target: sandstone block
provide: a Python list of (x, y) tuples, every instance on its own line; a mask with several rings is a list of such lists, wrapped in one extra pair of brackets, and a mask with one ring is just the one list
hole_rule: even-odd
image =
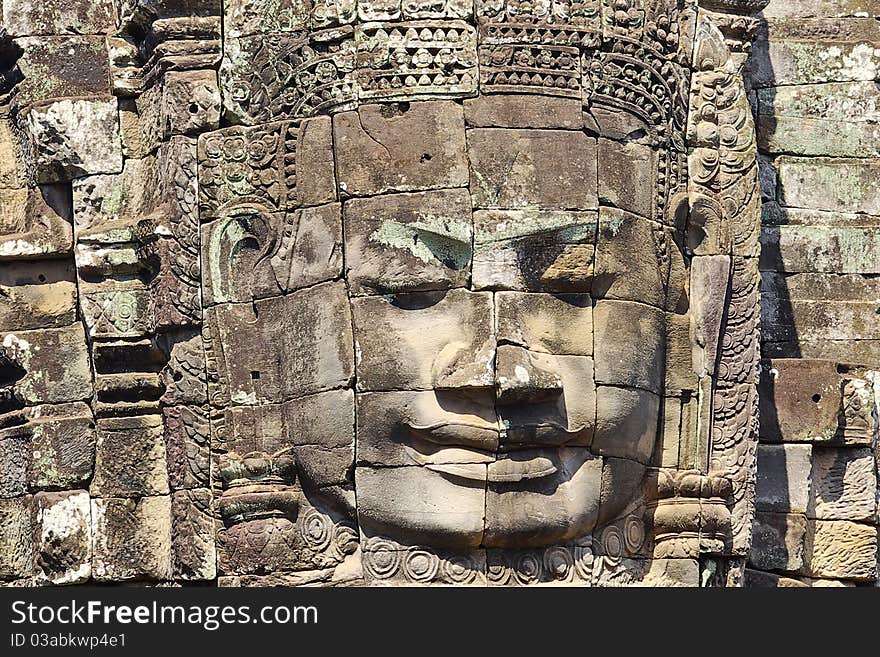
[(338, 114), (333, 118), (334, 146), (340, 188), (346, 195), (359, 196), (396, 191), (406, 191), (467, 186), (468, 180), (463, 111), (459, 105), (448, 101), (428, 101), (413, 103), (363, 105), (358, 110)]
[(596, 142), (581, 132), (549, 130), (529, 130), (477, 128), (468, 131), (468, 152), (471, 168), (470, 190), (476, 208), (503, 208), (512, 209), (528, 207), (570, 210), (589, 210), (598, 208), (596, 182)]
[(137, 498), (94, 498), (91, 502), (91, 512), (94, 532), (92, 570), (95, 581), (117, 581), (137, 579), (160, 580), (168, 579), (171, 575), (171, 498), (167, 496)]
[(6, 499), (0, 499), (0, 549), (0, 580), (8, 580), (32, 576), (33, 571), (33, 524), (32, 501), (31, 495)]
[(662, 311), (644, 304), (612, 300), (600, 300), (595, 303), (593, 320), (595, 340), (596, 382), (600, 384), (635, 387), (657, 393), (662, 389), (664, 378), (664, 368), (665, 317)]
[(809, 516), (816, 518), (830, 520), (850, 520), (874, 522), (877, 516), (877, 483), (874, 456), (869, 448), (817, 448), (813, 452), (813, 485), (811, 491)]
[(161, 416), (141, 416), (133, 418), (107, 419), (98, 421), (98, 437), (94, 479), (91, 486), (92, 495), (98, 497), (134, 497), (164, 495), (169, 492), (167, 472), (166, 452)]
[(465, 121), (468, 126), (477, 127), (564, 129), (579, 130), (583, 127), (582, 106), (578, 99), (535, 95), (491, 94), (473, 98), (467, 98), (463, 101)]
[(786, 156), (778, 159), (779, 185), (779, 202), (786, 206), (823, 210), (880, 214), (880, 192), (875, 183), (880, 172), (880, 164), (870, 159), (822, 158), (791, 158)]
[(69, 327), (36, 331), (22, 331), (0, 335), (0, 352), (20, 370), (19, 378), (13, 387), (15, 396), (29, 404), (70, 402), (88, 398), (92, 393), (92, 381), (87, 346), (81, 324), (74, 324)]
[(848, 521), (828, 520), (816, 520), (810, 522), (808, 537), (808, 562), (805, 573), (815, 577), (848, 579), (860, 581), (873, 581), (877, 579), (877, 527)]
[(212, 492), (206, 488), (174, 492), (171, 501), (171, 520), (172, 578), (190, 581), (211, 580), (216, 577), (215, 524), (212, 512)]
[(116, 173), (122, 170), (122, 152), (115, 99), (65, 99), (31, 107), (24, 113), (23, 126), (25, 137), (29, 143), (32, 159), (29, 163), (39, 182), (62, 182), (85, 175), (99, 173)]
[(492, 322), (493, 308), (492, 294), (454, 289), (446, 292), (400, 294), (392, 298), (379, 297), (359, 298), (352, 301), (358, 366), (357, 390), (416, 390), (493, 384), (492, 362), (495, 345)]
[(39, 493), (33, 497), (35, 517), (35, 582), (55, 585), (81, 583), (88, 580), (91, 574), (91, 530), (90, 497), (85, 491)]
[(473, 285), (477, 289), (511, 289), (528, 291), (589, 292), (593, 280), (594, 264), (594, 245), (596, 238), (596, 214), (592, 212), (576, 212), (527, 209), (523, 210), (479, 210), (474, 213)]
[(759, 445), (757, 452), (758, 472), (756, 486), (756, 507), (762, 511), (798, 513), (806, 513), (811, 490), (811, 445)]
[(345, 203), (344, 213), (347, 277), (355, 293), (373, 291), (396, 292), (439, 289), (464, 286), (469, 282), (473, 235), (470, 199), (465, 190), (440, 190), (420, 193), (385, 195), (368, 199), (352, 199)]
[(807, 519), (801, 514), (769, 513), (759, 511), (755, 515), (752, 527), (752, 546), (749, 557), (750, 564), (759, 569), (795, 572), (801, 571), (806, 561), (805, 546), (807, 527)]

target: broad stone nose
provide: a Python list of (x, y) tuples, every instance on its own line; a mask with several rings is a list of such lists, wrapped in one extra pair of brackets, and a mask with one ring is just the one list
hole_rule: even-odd
[(564, 391), (561, 377), (551, 355), (530, 351), (518, 346), (510, 345), (500, 345), (496, 350), (495, 383), (496, 398), (499, 404), (530, 403), (541, 402), (555, 399)]

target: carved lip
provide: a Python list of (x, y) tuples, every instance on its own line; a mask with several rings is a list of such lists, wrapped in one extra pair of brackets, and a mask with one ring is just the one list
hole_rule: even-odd
[(556, 422), (550, 421), (529, 423), (505, 424), (504, 429), (485, 424), (441, 421), (436, 423), (421, 425), (410, 424), (409, 428), (412, 434), (419, 439), (442, 446), (470, 448), (490, 452), (508, 452), (547, 447), (560, 447), (568, 444), (581, 433), (570, 430)]
[(475, 425), (455, 423), (438, 423), (429, 427), (411, 427), (413, 434), (410, 443), (403, 446), (412, 461), (434, 472), (457, 479), (482, 482), (511, 483), (538, 479), (555, 475), (559, 470), (557, 466), (558, 456), (556, 446), (538, 446), (531, 444), (499, 445), (498, 440), (502, 432)]

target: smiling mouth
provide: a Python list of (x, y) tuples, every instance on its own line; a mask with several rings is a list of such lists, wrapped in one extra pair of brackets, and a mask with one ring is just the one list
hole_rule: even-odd
[(500, 483), (513, 483), (541, 479), (558, 474), (558, 450), (575, 434), (554, 423), (543, 423), (515, 428), (531, 435), (536, 433), (553, 435), (554, 440), (537, 443), (517, 442), (506, 442), (509, 430), (492, 427), (488, 422), (483, 425), (445, 422), (430, 425), (416, 426), (410, 425), (410, 441), (403, 447), (413, 462), (446, 477), (470, 481)]

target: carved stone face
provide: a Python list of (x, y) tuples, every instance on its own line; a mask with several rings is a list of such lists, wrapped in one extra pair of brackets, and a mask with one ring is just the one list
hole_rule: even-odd
[[(658, 252), (665, 228), (651, 220), (657, 151), (647, 146), (601, 140), (585, 131), (578, 101), (516, 96), (465, 101), (464, 107), (447, 101), (414, 102), (407, 107), (369, 106), (336, 117), (335, 138), (353, 161), (355, 145), (371, 136), (403, 161), (399, 169), (338, 167), (340, 186), (359, 196), (346, 201), (343, 210), (346, 262), (357, 354), (357, 463), (355, 481), (361, 530), (402, 541), (456, 549), (545, 546), (589, 535), (601, 515), (613, 519), (638, 492), (638, 476), (654, 454), (664, 376), (668, 266)], [(634, 487), (602, 489), (603, 458), (629, 471)], [(467, 126), (518, 124), (514, 117), (530, 113), (547, 123), (537, 128)], [(410, 193), (387, 193), (396, 186), (433, 186), (443, 181), (450, 187)], [(614, 194), (635, 210), (644, 216), (607, 205)]]
[[(213, 440), (231, 464), (259, 456), (261, 473), (238, 477), (244, 465), (224, 468), (230, 490), (252, 480), (269, 501), (280, 482), (303, 492), (291, 508), (312, 508), (357, 528), (366, 571), (380, 580), (389, 554), (417, 548), (469, 556), (469, 566), (492, 578), (493, 559), (528, 550), (541, 550), (546, 568), (555, 545), (569, 556), (591, 550), (610, 559), (647, 557), (650, 517), (659, 497), (691, 496), (698, 545), (727, 545), (730, 519), (723, 487), (708, 476), (729, 458), (710, 444), (713, 385), (731, 272), (737, 237), (724, 228), (735, 203), (698, 192), (713, 185), (716, 150), (697, 147), (689, 158), (703, 158), (690, 188), (685, 140), (690, 50), (678, 41), (678, 30), (694, 30), (689, 20), (645, 26), (667, 37), (637, 30), (643, 46), (628, 42), (629, 29), (615, 17), (599, 39), (591, 12), (563, 28), (582, 39), (579, 48), (510, 48), (495, 23), (552, 24), (521, 3), (524, 16), (479, 4), (479, 57), (475, 30), (405, 33), (358, 24), (355, 43), (300, 50), (302, 81), (285, 101), (238, 63), (267, 56), (250, 38), (237, 39), (225, 64), (228, 112), (251, 126), (226, 128), (200, 138), (199, 169), (205, 343), (212, 403), (217, 410)], [(742, 94), (720, 94), (730, 79), (710, 52), (701, 58), (708, 71), (694, 84), (692, 115), (701, 118), (692, 144), (719, 132), (723, 110), (730, 153), (742, 138), (731, 126), (748, 107)], [(275, 559), (292, 552), (291, 568), (324, 567), (303, 557), (272, 509), (228, 515), (237, 559), (247, 552), (244, 525), (263, 533), (270, 522)], [(390, 69), (433, 68), (446, 52), (441, 81), (422, 93), (412, 75), (381, 82)], [(533, 68), (558, 73), (551, 90), (520, 74)], [(337, 66), (325, 71), (320, 99), (309, 57)], [(275, 477), (271, 460), (290, 452), (296, 466)], [(703, 497), (721, 510), (713, 525), (702, 522)], [(342, 84), (357, 63), (358, 90)], [(429, 582), (428, 567), (408, 577)], [(694, 471), (694, 485), (672, 475)], [(347, 60), (348, 46), (358, 48), (359, 59)], [(331, 115), (291, 118), (296, 111)], [(479, 89), (473, 57), (481, 62)]]

